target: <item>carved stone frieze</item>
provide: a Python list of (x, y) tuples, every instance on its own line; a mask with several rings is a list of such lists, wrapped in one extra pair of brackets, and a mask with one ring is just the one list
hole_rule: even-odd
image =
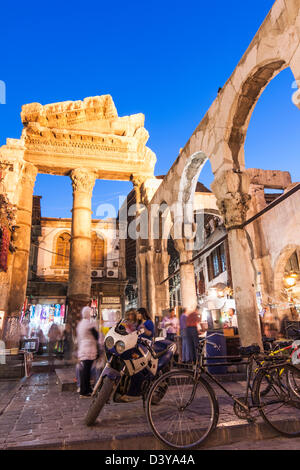
[[(78, 166), (85, 167), (85, 159), (92, 158), (94, 170), (99, 172), (99, 176), (104, 164), (107, 172), (107, 165), (112, 164), (112, 171), (118, 170), (118, 177), (126, 179), (137, 165), (141, 172), (153, 177), (156, 155), (145, 145), (150, 136), (144, 126), (144, 115), (140, 113), (130, 116), (119, 117), (113, 101), (111, 95), (104, 95), (84, 99), (83, 101), (65, 102), (50, 104), (43, 106), (38, 103), (32, 103), (23, 106), (21, 115), (24, 126), (22, 134), (26, 161), (33, 162), (42, 172), (55, 173), (56, 167), (58, 174), (67, 174)], [(91, 162), (87, 162), (86, 167), (90, 167)]]

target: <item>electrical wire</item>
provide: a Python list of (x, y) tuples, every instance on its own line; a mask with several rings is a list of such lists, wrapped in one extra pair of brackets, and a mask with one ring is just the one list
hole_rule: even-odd
[[(32, 242), (31, 244), (39, 249), (43, 250), (52, 254), (66, 258), (70, 259), (69, 258), (69, 256), (58, 253), (47, 249), (42, 247), (41, 246), (37, 244)], [(112, 261), (121, 260), (122, 258), (121, 256), (117, 258), (107, 258), (107, 261)]]

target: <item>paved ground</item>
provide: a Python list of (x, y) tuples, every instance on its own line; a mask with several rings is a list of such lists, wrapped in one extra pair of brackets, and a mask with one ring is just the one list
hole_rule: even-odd
[(267, 450), (300, 450), (300, 438), (295, 438), (291, 439), (282, 437), (276, 438), (254, 441), (243, 441), (228, 445), (223, 446), (211, 447), (207, 450)]
[(21, 381), (17, 380), (13, 380), (3, 379), (4, 380), (0, 380), (0, 415), (1, 415), (13, 397)]
[[(157, 449), (161, 448), (149, 429), (141, 401), (129, 404), (119, 404), (113, 403), (106, 406), (95, 426), (89, 428), (84, 425), (83, 420), (90, 403), (90, 399), (82, 400), (75, 391), (61, 391), (55, 373), (40, 373), (32, 375), (18, 390), (0, 417), (0, 449), (24, 448), (76, 448), (91, 449), (95, 448), (110, 449)], [(239, 440), (249, 425), (237, 418), (232, 411), (232, 401), (218, 392), (220, 404), (220, 416), (218, 430), (235, 428)], [(244, 386), (242, 382), (226, 384), (236, 395), (241, 395)], [(238, 448), (252, 444), (253, 449), (263, 445), (260, 441), (256, 443), (237, 444), (217, 448)], [(282, 438), (277, 446), (298, 446), (298, 440), (293, 442)], [(213, 442), (210, 448), (215, 448), (218, 442)], [(8, 383), (8, 388), (13, 385)]]

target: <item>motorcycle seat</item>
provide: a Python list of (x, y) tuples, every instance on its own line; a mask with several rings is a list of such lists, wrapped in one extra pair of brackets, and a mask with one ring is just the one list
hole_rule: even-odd
[(165, 340), (154, 341), (153, 348), (155, 353), (158, 358), (165, 354), (167, 352), (171, 345), (175, 344), (174, 343), (170, 341), (165, 339)]

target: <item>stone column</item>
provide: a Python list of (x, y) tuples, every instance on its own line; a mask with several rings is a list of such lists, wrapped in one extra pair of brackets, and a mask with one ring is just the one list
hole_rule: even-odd
[(11, 347), (18, 346), (20, 337), (20, 314), (25, 300), (26, 294), (31, 237), (32, 211), (33, 195), (33, 191), (37, 173), (37, 168), (30, 163), (25, 163), (22, 173), (20, 184), (19, 202), (17, 209), (16, 224), (17, 228), (15, 245), (16, 251), (13, 258), (12, 273), (8, 306), (8, 314), (5, 322), (4, 333), (4, 337), (7, 347)]
[(91, 292), (91, 203), (92, 193), (95, 181), (95, 174), (87, 170), (79, 168), (72, 171), (70, 175), (72, 181), (73, 191), (72, 225), (69, 270), (68, 301), (68, 323), (70, 323), (74, 332), (77, 322), (79, 321), (81, 308), (89, 303)]
[(146, 256), (147, 262), (147, 284), (148, 284), (147, 288), (148, 298), (149, 312), (153, 319), (156, 314), (157, 314), (156, 301), (156, 285), (155, 281), (154, 264), (154, 256), (153, 249), (149, 249)]
[[(140, 238), (136, 238), (136, 271), (138, 290), (138, 306), (144, 308), (149, 309), (148, 288), (148, 272), (147, 267), (148, 263), (147, 260), (148, 240), (144, 240)], [(138, 219), (142, 213), (143, 207), (141, 206), (142, 202), (142, 186), (145, 180), (142, 176), (131, 175), (130, 180), (132, 181), (135, 192), (136, 200), (136, 213), (135, 218)]]
[(155, 294), (156, 310), (158, 315), (162, 315), (162, 311), (170, 307), (169, 286), (169, 281), (165, 281), (162, 285), (161, 282), (168, 278), (168, 268), (170, 259), (170, 255), (163, 248), (161, 253), (155, 253), (154, 260), (155, 258), (154, 266), (154, 270), (156, 283), (155, 290)]
[(249, 189), (250, 181), (248, 175), (245, 173), (230, 170), (222, 173), (211, 185), (213, 191), (217, 198), (217, 204), (228, 232), (228, 239), (230, 255), (233, 287), (236, 305), (239, 333), (242, 346), (247, 346), (257, 342), (262, 348), (261, 334), (256, 300), (255, 285), (255, 274), (250, 242), (249, 237), (245, 229), (241, 228), (241, 224), (245, 222), (250, 200)]
[(197, 305), (197, 296), (196, 292), (195, 279), (194, 264), (189, 262), (193, 256), (193, 251), (186, 248), (186, 244), (191, 245), (191, 242), (183, 239), (175, 239), (174, 241), (175, 247), (179, 254), (180, 262), (180, 282), (181, 304), (183, 308), (187, 308), (189, 311), (193, 311)]
[(147, 255), (145, 252), (141, 252), (137, 254), (137, 275), (138, 297), (138, 305), (139, 307), (148, 308), (147, 284), (147, 262), (146, 257), (147, 259)]

